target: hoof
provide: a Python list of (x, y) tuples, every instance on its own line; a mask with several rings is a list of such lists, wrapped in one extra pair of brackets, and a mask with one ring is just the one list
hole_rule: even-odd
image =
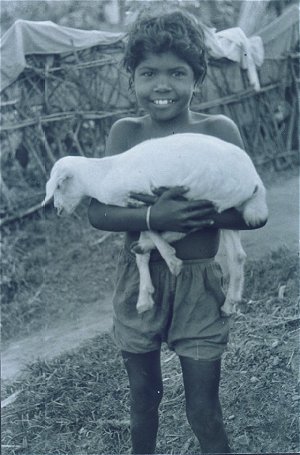
[(237, 312), (240, 314), (246, 314), (249, 310), (248, 306), (248, 302), (247, 299), (243, 298), (238, 303)]
[(154, 299), (153, 301), (152, 294), (153, 294), (155, 290), (153, 286), (148, 285), (148, 286), (140, 291), (136, 307), (137, 311), (139, 314), (149, 310), (153, 308), (155, 304)]
[(144, 298), (140, 300), (138, 300), (136, 308), (138, 313), (140, 314), (152, 309), (154, 307), (155, 303), (150, 294), (147, 297), (147, 299)]
[(170, 260), (168, 262), (168, 266), (170, 270), (173, 275), (177, 276), (180, 274), (182, 267), (182, 261), (175, 256)]
[(231, 299), (227, 299), (226, 297), (226, 299), (222, 307), (221, 306), (221, 311), (224, 317), (229, 317), (232, 315), (237, 313), (237, 308), (238, 302)]
[(145, 251), (144, 251), (139, 242), (140, 241), (136, 241), (132, 243), (130, 249), (132, 253), (137, 254), (143, 254), (147, 252)]

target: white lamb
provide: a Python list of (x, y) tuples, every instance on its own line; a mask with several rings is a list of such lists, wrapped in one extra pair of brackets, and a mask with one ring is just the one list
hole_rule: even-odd
[[(218, 212), (234, 207), (241, 212), (247, 225), (255, 225), (266, 220), (268, 214), (265, 188), (250, 158), (243, 150), (236, 146), (211, 136), (201, 134), (185, 133), (146, 141), (121, 154), (103, 158), (91, 158), (68, 156), (57, 161), (53, 167), (50, 178), (46, 186), (45, 204), (54, 196), (54, 205), (60, 213), (63, 209), (68, 213), (72, 212), (84, 196), (92, 197), (105, 204), (128, 206), (130, 192), (153, 194), (151, 189), (161, 187), (184, 186), (190, 189), (184, 196), (191, 200), (205, 199), (213, 202)], [(149, 270), (150, 250), (157, 248), (173, 274), (179, 275), (182, 261), (175, 256), (175, 249), (168, 244), (182, 238), (187, 234), (172, 232), (158, 233), (151, 231), (145, 231), (140, 234), (138, 244), (139, 250), (145, 254), (135, 254), (140, 276), (140, 284), (137, 311), (141, 313), (151, 308), (154, 304), (152, 296), (154, 291)], [(225, 302), (221, 310), (228, 315), (233, 313), (237, 302), (241, 301), (243, 285), (243, 268), (246, 256), (242, 247), (238, 231), (222, 230), (221, 236), (226, 252), (229, 275), (229, 283)]]

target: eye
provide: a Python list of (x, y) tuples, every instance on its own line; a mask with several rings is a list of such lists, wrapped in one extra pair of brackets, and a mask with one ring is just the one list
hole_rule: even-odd
[(173, 76), (176, 78), (181, 78), (185, 76), (185, 72), (180, 70), (177, 70), (173, 72)]
[(154, 73), (152, 72), (154, 71), (145, 71), (141, 73), (142, 76), (148, 78), (152, 77)]

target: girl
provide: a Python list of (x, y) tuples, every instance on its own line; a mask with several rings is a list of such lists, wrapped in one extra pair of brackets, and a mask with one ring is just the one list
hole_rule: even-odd
[[(249, 229), (240, 214), (233, 208), (218, 215), (209, 201), (188, 201), (184, 199), (185, 187), (157, 190), (156, 197), (139, 194), (132, 195), (138, 200), (152, 205), (150, 220), (146, 220), (147, 206), (137, 208), (109, 206), (92, 199), (89, 210), (89, 220), (94, 227), (108, 231), (127, 231), (125, 244), (119, 260), (117, 283), (113, 301), (114, 309), (114, 338), (122, 353), (130, 384), (132, 454), (155, 454), (158, 425), (158, 409), (163, 393), (163, 388), (160, 363), (160, 348), (163, 341), (178, 354), (181, 363), (185, 392), (187, 418), (205, 453), (231, 453), (224, 427), (218, 393), (221, 367), (221, 357), (228, 340), (228, 319), (221, 316), (220, 308), (224, 302), (220, 268), (214, 261), (219, 245), (219, 229)], [(196, 84), (202, 82), (206, 73), (206, 61), (203, 31), (193, 19), (179, 11), (152, 16), (139, 17), (130, 33), (124, 60), (126, 67), (130, 74), (137, 101), (147, 114), (141, 117), (121, 119), (112, 126), (107, 142), (107, 154), (121, 153), (147, 139), (161, 137), (176, 133), (191, 132), (212, 135), (242, 147), (242, 141), (236, 125), (227, 117), (220, 115), (208, 115), (192, 111), (190, 104)], [(185, 238), (175, 243), (177, 257), (184, 261), (183, 270), (177, 278), (170, 274), (169, 269), (156, 251), (151, 254), (150, 269), (155, 292), (154, 297), (156, 304), (154, 308), (139, 315), (136, 310), (139, 277), (134, 257), (130, 251), (130, 245), (138, 238), (139, 232), (149, 228), (149, 223), (153, 231), (173, 231), (189, 233)]]

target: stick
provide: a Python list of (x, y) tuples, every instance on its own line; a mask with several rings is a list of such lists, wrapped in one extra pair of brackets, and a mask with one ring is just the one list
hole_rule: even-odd
[(288, 319), (275, 323), (266, 323), (261, 325), (261, 327), (278, 327), (282, 325), (290, 324), (294, 323), (298, 321), (300, 322), (300, 317), (297, 317), (292, 319)]
[(3, 220), (0, 220), (0, 227), (6, 225), (30, 215), (43, 208), (43, 203), (39, 203), (28, 209), (14, 216), (9, 217)]
[(104, 234), (101, 238), (94, 242), (90, 244), (91, 247), (102, 244), (106, 239), (112, 235), (112, 232), (107, 232), (109, 233)]
[(17, 398), (21, 391), (17, 391), (5, 399), (1, 401), (1, 409), (2, 409), (13, 403)]
[[(205, 110), (214, 107), (218, 107), (227, 104), (236, 103), (241, 101), (242, 99), (254, 96), (256, 93), (253, 88), (249, 88), (233, 95), (223, 97), (210, 101), (201, 103), (197, 105), (192, 106), (197, 110)], [(282, 84), (277, 83), (275, 84), (271, 84), (262, 88), (257, 94), (258, 97), (262, 93), (278, 88)]]
[(294, 356), (295, 350), (295, 348), (292, 352), (292, 353), (287, 364), (287, 367), (289, 367), (291, 363)]
[(44, 146), (49, 159), (51, 160), (49, 161), (53, 164), (55, 163), (56, 159), (53, 154), (49, 144), (47, 140), (46, 135), (43, 129), (42, 128), (41, 122), (38, 122), (38, 125), (37, 125), (41, 140)]

